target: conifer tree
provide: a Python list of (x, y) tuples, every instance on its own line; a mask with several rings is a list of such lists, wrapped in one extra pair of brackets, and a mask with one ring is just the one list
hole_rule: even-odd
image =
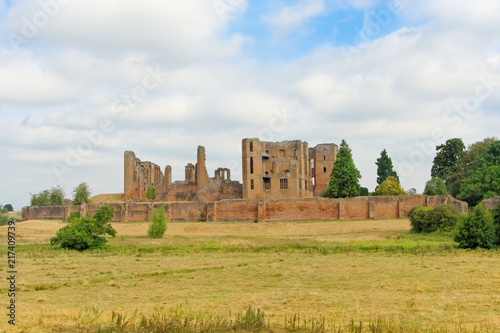
[(361, 174), (353, 162), (351, 150), (345, 140), (342, 140), (332, 172), (330, 178), (330, 182), (327, 189), (324, 194), (324, 196), (333, 198), (358, 196), (360, 193), (360, 188), (359, 179), (361, 178)]
[(379, 185), (383, 183), (387, 178), (391, 176), (394, 177), (399, 183), (399, 178), (396, 172), (393, 167), (393, 164), (391, 159), (388, 155), (386, 149), (384, 149), (381, 153), (381, 154), (380, 158), (378, 158), (376, 163), (377, 167), (377, 184)]

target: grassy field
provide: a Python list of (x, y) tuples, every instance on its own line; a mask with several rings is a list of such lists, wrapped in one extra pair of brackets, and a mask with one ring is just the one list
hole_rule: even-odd
[[(59, 221), (28, 221), (17, 224), (18, 285), (17, 331), (42, 332), (72, 331), (77, 332), (114, 331), (132, 318), (123, 331), (143, 332), (141, 318), (167, 318), (179, 333), (190, 322), (211, 328), (206, 331), (222, 331), (221, 327), (229, 327), (227, 331), (302, 331), (307, 332), (340, 331), (371, 331), (443, 332), (474, 331), (495, 332), (500, 328), (500, 253), (496, 251), (465, 251), (456, 249), (449, 235), (411, 235), (408, 219), (395, 220), (265, 223), (170, 223), (165, 238), (152, 240), (145, 237), (148, 224), (144, 223), (114, 224), (118, 237), (109, 240), (109, 249), (83, 253), (51, 249), (47, 242), (64, 223)], [(246, 327), (240, 323), (255, 320), (257, 309), (264, 314), (264, 328)], [(0, 323), (2, 331), (12, 331), (5, 318)], [(2, 241), (6, 242), (6, 227), (1, 227)], [(2, 294), (7, 295), (7, 283), (3, 279)], [(0, 270), (6, 275), (6, 264)], [(1, 254), (7, 255), (4, 246)]]

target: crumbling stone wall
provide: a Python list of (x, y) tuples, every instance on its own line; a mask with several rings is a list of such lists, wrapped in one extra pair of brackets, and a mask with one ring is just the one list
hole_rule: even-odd
[(163, 174), (159, 166), (150, 162), (143, 162), (135, 156), (133, 152), (127, 150), (124, 154), (124, 195), (125, 201), (137, 202), (145, 199), (146, 192), (149, 187), (155, 188), (156, 197), (154, 201), (168, 202), (173, 201), (191, 201), (208, 202), (216, 200), (242, 198), (242, 186), (240, 182), (230, 180), (230, 170), (226, 168), (218, 168), (213, 178), (209, 178), (206, 168), (206, 161), (205, 148), (200, 145), (197, 150), (197, 160), (196, 164), (188, 163), (185, 168), (185, 180), (172, 182), (172, 171), (171, 166), (167, 165)]
[(490, 199), (486, 199), (482, 201), (483, 206), (487, 209), (495, 209), (500, 203), (500, 197), (494, 197)]
[[(413, 196), (365, 197), (359, 197), (340, 199), (316, 198), (288, 198), (264, 200), (260, 199), (226, 199), (210, 202), (134, 203), (122, 203), (110, 204), (115, 213), (113, 222), (150, 221), (154, 207), (165, 207), (169, 221), (253, 221), (257, 219), (261, 221), (296, 221), (319, 220), (382, 219), (405, 218), (413, 208), (420, 205), (434, 207), (440, 204), (456, 205), (463, 214), (468, 210), (467, 203), (448, 196), (441, 196), (429, 197), (422, 195)], [(94, 214), (100, 208), (100, 204), (84, 204), (80, 206), (56, 207), (24, 207), (22, 213), (23, 220), (34, 219), (63, 219), (67, 217), (70, 211), (80, 211), (82, 216)]]

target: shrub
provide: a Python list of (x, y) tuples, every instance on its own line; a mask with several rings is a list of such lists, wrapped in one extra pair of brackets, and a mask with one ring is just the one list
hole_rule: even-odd
[(80, 218), (80, 212), (70, 212), (70, 213), (68, 217), (68, 223), (70, 223), (75, 220)]
[(116, 236), (116, 231), (114, 230), (109, 222), (113, 216), (113, 209), (106, 205), (102, 205), (92, 218), (90, 217), (86, 217), (80, 218), (74, 217), (70, 220), (68, 225), (58, 230), (55, 237), (51, 238), (50, 242), (52, 246), (59, 246), (63, 248), (81, 251), (89, 249), (97, 249), (105, 247), (106, 241), (103, 235), (107, 234), (112, 236)]
[(160, 208), (156, 208), (153, 210), (152, 221), (148, 229), (148, 237), (153, 238), (162, 238), (167, 228), (166, 218), (166, 214), (164, 208), (162, 207)]
[(432, 231), (450, 231), (454, 229), (458, 225), (462, 218), (461, 214), (455, 206), (449, 205), (439, 205), (432, 210), (429, 216), (430, 221), (429, 225)]
[(409, 216), (412, 227), (414, 232), (421, 233), (426, 233), (431, 232), (430, 221), (430, 216), (432, 209), (428, 207), (421, 206), (417, 206), (410, 211)]
[(474, 249), (478, 247), (488, 249), (494, 248), (496, 242), (495, 235), (495, 229), (493, 223), (493, 218), (491, 213), (483, 208), (482, 206), (478, 205), (471, 210), (463, 219), (462, 223), (458, 227), (454, 240), (458, 243), (458, 248), (467, 248)]
[(3, 226), (8, 224), (9, 220), (8, 215), (0, 214), (0, 226)]
[(154, 200), (156, 196), (155, 192), (155, 188), (151, 187), (148, 187), (147, 193), (146, 194), (146, 198), (151, 199), (149, 200)]
[(500, 246), (500, 203), (496, 208), (491, 211), (492, 215), (495, 232), (495, 245)]

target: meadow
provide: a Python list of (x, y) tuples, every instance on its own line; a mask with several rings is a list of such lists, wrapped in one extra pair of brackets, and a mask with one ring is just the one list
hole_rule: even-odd
[[(163, 329), (178, 332), (206, 331), (319, 332), (497, 332), (500, 327), (500, 251), (468, 251), (456, 249), (451, 234), (412, 235), (409, 221), (405, 219), (359, 221), (243, 223), (170, 223), (163, 239), (146, 239), (147, 223), (115, 223), (117, 238), (109, 238), (107, 250), (84, 252), (51, 249), (49, 240), (65, 223), (61, 221), (27, 221), (16, 224), (18, 278), (17, 287), (17, 324), (14, 330), (2, 319), (0, 329), (7, 332), (147, 332)], [(0, 293), (7, 295), (7, 283), (3, 280)], [(2, 241), (6, 243), (6, 226), (1, 228)], [(6, 259), (0, 270), (7, 275)], [(7, 252), (5, 245), (1, 251), (5, 259)]]

